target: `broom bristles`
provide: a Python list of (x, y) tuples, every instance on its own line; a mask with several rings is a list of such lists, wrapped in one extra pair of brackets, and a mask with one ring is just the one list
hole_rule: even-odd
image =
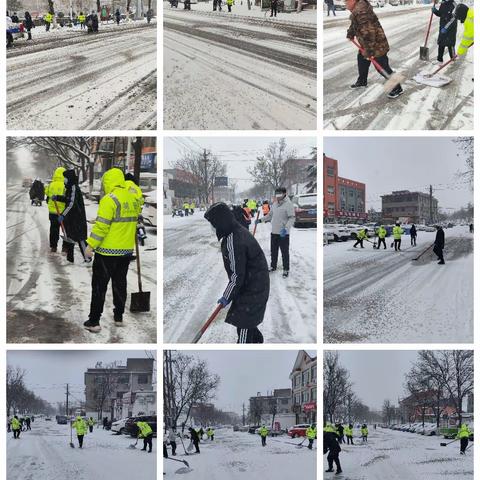
[(384, 84), (383, 89), (386, 93), (390, 92), (395, 86), (401, 83), (402, 83), (405, 78), (405, 76), (398, 73), (394, 73), (388, 78)]

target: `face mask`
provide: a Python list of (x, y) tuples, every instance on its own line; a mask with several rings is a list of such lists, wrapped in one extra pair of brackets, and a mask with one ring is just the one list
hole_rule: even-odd
[(68, 181), (68, 179), (66, 178), (64, 178), (64, 184), (67, 185)]
[(275, 195), (276, 199), (279, 201), (283, 199), (284, 197), (284, 195), (282, 194), (278, 195)]

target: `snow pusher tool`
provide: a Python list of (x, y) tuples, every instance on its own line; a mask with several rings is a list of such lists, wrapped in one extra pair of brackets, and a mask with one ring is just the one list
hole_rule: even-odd
[[(459, 55), (455, 55), (454, 57), (445, 62), (441, 65), (432, 73), (420, 72), (412, 78), (417, 83), (438, 88), (449, 84), (452, 80), (450, 77), (444, 76), (436, 76), (439, 72), (457, 59)], [(437, 77), (433, 78), (435, 76)]]
[[(59, 223), (61, 224), (60, 225), (63, 233), (63, 236), (61, 236), (62, 240), (68, 243), (74, 244), (76, 242), (67, 236), (63, 221)], [(59, 217), (61, 216), (60, 210), (59, 210), (57, 202), (54, 199), (53, 203), (54, 201), (55, 208)]]
[(468, 450), (473, 446), (473, 442), (471, 442), (469, 446), (464, 450), (466, 451)]
[(163, 458), (169, 460), (183, 463), (186, 467), (190, 468), (190, 466), (188, 462), (186, 460), (176, 459), (169, 457), (165, 457)]
[(296, 445), (296, 448), (303, 448), (303, 444), (306, 440), (306, 436), (302, 441), (302, 442)]
[(139, 292), (131, 293), (131, 298), (130, 311), (134, 313), (139, 312), (150, 312), (150, 292), (144, 292), (142, 289), (141, 268), (140, 261), (140, 255), (137, 235), (135, 234), (136, 257), (137, 267), (138, 286)]
[(444, 447), (453, 443), (457, 441), (459, 439), (455, 439), (451, 441), (446, 443), (445, 442), (441, 442), (440, 445), (440, 446)]
[[(404, 79), (404, 76), (400, 75), (401, 74), (394, 73), (390, 75), (385, 70), (377, 61), (374, 56), (372, 56), (367, 59), (374, 65), (375, 68), (386, 80), (383, 87), (384, 91), (387, 92), (391, 91), (396, 85), (401, 83)], [(349, 39), (356, 47), (360, 52), (363, 55), (365, 52), (364, 48), (354, 39)]]
[(73, 429), (71, 421), (70, 422), (70, 442), (69, 444), (71, 448), (75, 448), (73, 441)]
[(182, 436), (180, 433), (179, 435), (178, 435), (182, 444), (185, 454), (186, 455), (188, 456), (189, 454), (185, 448), (185, 447)]
[(138, 437), (136, 441), (134, 444), (130, 444), (128, 447), (128, 449), (136, 449), (136, 445), (138, 444), (138, 439), (139, 441)]
[[(426, 34), (425, 42), (423, 46), (420, 46), (420, 60), (427, 61), (429, 60), (429, 49), (427, 46), (429, 36), (431, 28), (433, 16), (434, 15), (433, 11), (433, 7), (432, 9)], [(433, 4), (434, 8), (436, 4), (436, 0), (434, 0)]]
[(430, 244), (428, 248), (424, 250), (421, 254), (416, 257), (411, 260), (413, 261), (417, 261), (426, 253), (434, 246), (434, 244)]
[(214, 320), (217, 316), (221, 309), (223, 308), (221, 304), (218, 304), (215, 310), (214, 311), (205, 323), (197, 333), (194, 338), (192, 342), (193, 343), (198, 343), (198, 342), (210, 325)]
[(257, 222), (259, 218), (260, 213), (260, 209), (258, 209), (256, 218), (254, 227), (253, 232), (253, 236), (255, 237), (256, 230), (257, 228)]

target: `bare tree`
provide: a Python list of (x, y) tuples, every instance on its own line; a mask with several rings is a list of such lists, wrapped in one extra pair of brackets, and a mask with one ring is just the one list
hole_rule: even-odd
[(102, 373), (96, 376), (94, 380), (93, 394), (94, 406), (97, 413), (97, 418), (99, 419), (103, 418), (103, 411), (111, 411), (111, 402), (116, 393), (118, 382), (119, 381), (117, 368), (115, 363), (111, 363), (102, 368)]
[(459, 178), (465, 180), (465, 183), (469, 184), (471, 189), (473, 190), (474, 174), (474, 137), (459, 137), (452, 140), (456, 144), (458, 151), (457, 156), (462, 155), (465, 159), (465, 170), (458, 172), (457, 175)]
[(18, 403), (20, 397), (24, 388), (24, 384), (23, 380), (26, 372), (19, 367), (15, 367), (8, 365), (6, 375), (6, 402), (7, 416), (9, 416), (12, 409), (12, 407), (15, 411), (15, 404)]
[(338, 352), (328, 351), (324, 355), (323, 373), (324, 383), (323, 399), (324, 409), (324, 423), (327, 419), (331, 422), (334, 421), (339, 407), (343, 404), (344, 400), (351, 391), (351, 384), (349, 380), (349, 371), (340, 365)]

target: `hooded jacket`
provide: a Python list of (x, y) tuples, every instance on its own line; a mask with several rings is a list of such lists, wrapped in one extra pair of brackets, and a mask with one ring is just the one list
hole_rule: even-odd
[(268, 214), (259, 221), (263, 223), (271, 222), (272, 234), (279, 234), (284, 227), (288, 234), (295, 221), (295, 212), (294, 207), (287, 195), (285, 198), (273, 204)]
[(74, 170), (68, 170), (63, 173), (66, 183), (66, 188), (65, 195), (66, 205), (62, 214), (64, 217), (64, 224), (66, 231), (68, 237), (78, 242), (86, 240), (88, 236), (86, 215), (83, 195), (78, 184), (78, 178)]
[(445, 234), (443, 229), (441, 228), (440, 227), (437, 231), (434, 244), (437, 248), (444, 249), (445, 243)]
[(102, 184), (105, 195), (100, 201), (95, 224), (87, 241), (88, 244), (99, 254), (107, 256), (123, 256), (133, 254), (135, 243), (136, 227), (138, 219), (139, 206), (136, 198), (126, 187), (123, 172), (117, 168), (113, 168), (104, 173), (102, 180)]
[(226, 317), (226, 322), (239, 328), (252, 328), (258, 326), (263, 320), (269, 293), (270, 285), (267, 262), (264, 254), (256, 239), (242, 226), (236, 221), (232, 212), (225, 203), (217, 203), (210, 207), (204, 216), (216, 230), (217, 237), (221, 242), (221, 248), (224, 265), (229, 281), (223, 295), (225, 299), (232, 302)]
[(440, 5), (438, 9), (433, 10), (433, 13), (440, 18), (439, 27), (440, 32), (437, 41), (438, 45), (445, 46), (449, 46), (454, 47), (456, 42), (457, 30), (457, 22), (455, 19), (446, 32), (442, 33), (442, 29), (449, 23), (454, 15), (456, 5), (453, 0), (444, 0)]
[(36, 179), (32, 184), (30, 189), (29, 192), (29, 196), (31, 200), (37, 199), (41, 201), (43, 201), (45, 196), (45, 188), (43, 184), (40, 180)]
[(45, 194), (47, 198), (48, 209), (50, 214), (58, 214), (55, 204), (55, 201), (57, 206), (60, 213), (62, 213), (65, 208), (65, 188), (63, 172), (64, 173), (66, 169), (62, 167), (58, 167), (55, 171), (53, 175), (51, 183), (45, 188)]

